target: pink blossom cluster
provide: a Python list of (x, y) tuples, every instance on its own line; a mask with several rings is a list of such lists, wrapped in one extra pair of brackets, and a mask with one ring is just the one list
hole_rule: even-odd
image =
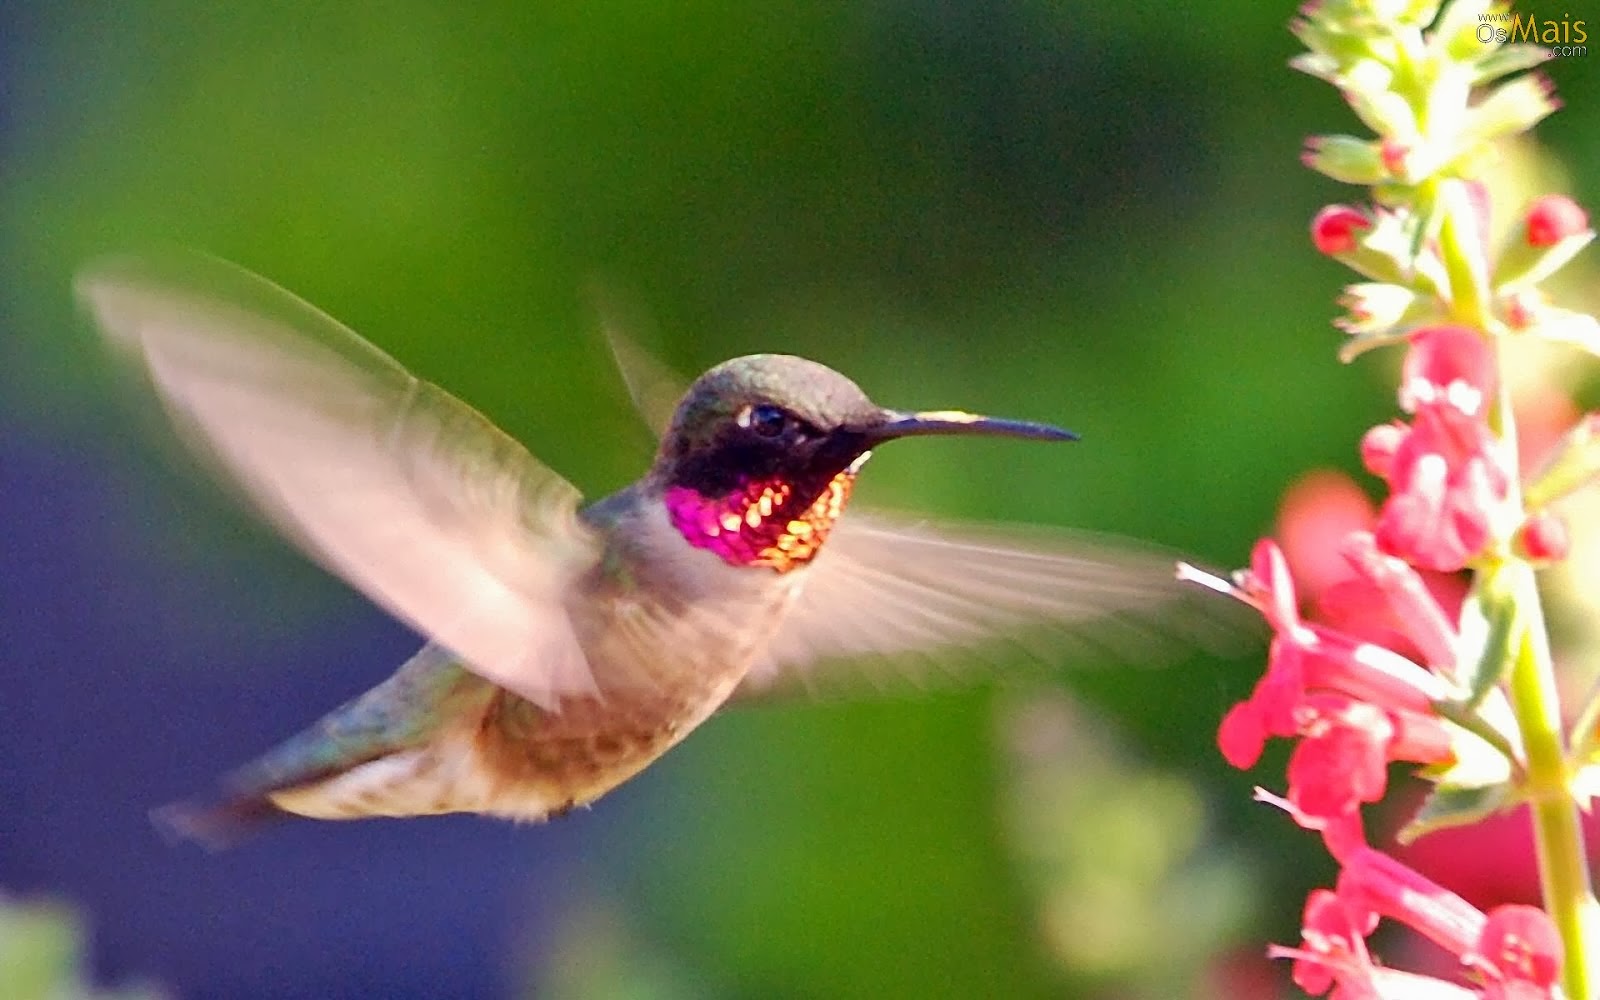
[[(1316, 890), (1305, 905), (1301, 945), (1269, 952), (1294, 961), (1294, 979), (1304, 990), (1349, 999), (1405, 996), (1578, 997), (1600, 996), (1600, 908), (1589, 877), (1580, 810), (1600, 789), (1600, 687), (1568, 726), (1534, 571), (1568, 556), (1568, 529), (1551, 504), (1600, 478), (1600, 419), (1593, 414), (1559, 435), (1543, 465), (1524, 464), (1514, 406), (1551, 416), (1566, 400), (1514, 398), (1502, 357), (1537, 339), (1600, 356), (1600, 320), (1555, 306), (1540, 285), (1596, 238), (1585, 211), (1570, 198), (1553, 194), (1534, 199), (1503, 238), (1491, 227), (1492, 192), (1481, 176), (1499, 144), (1530, 129), (1561, 106), (1540, 67), (1552, 58), (1546, 47), (1481, 33), (1482, 24), (1507, 10), (1488, 0), (1307, 0), (1289, 27), (1305, 48), (1290, 65), (1337, 88), (1369, 135), (1325, 134), (1308, 139), (1301, 162), (1329, 178), (1365, 189), (1365, 204), (1324, 207), (1310, 226), (1313, 246), (1362, 275), (1342, 295), (1343, 360), (1389, 345), (1403, 348), (1397, 419), (1369, 429), (1361, 440), (1361, 462), (1386, 488), (1375, 513), (1352, 484), (1316, 532), (1286, 522), (1284, 544), (1263, 539), (1232, 584), (1184, 566), (1179, 572), (1258, 608), (1274, 632), (1265, 674), (1219, 726), (1218, 745), (1230, 764), (1251, 768), (1271, 738), (1292, 740), (1285, 795), (1257, 794), (1320, 834), (1341, 870), (1333, 889)], [(1472, 826), (1510, 808), (1527, 807), (1544, 907), (1491, 904), (1486, 912), (1367, 842), (1361, 809), (1384, 798), (1395, 763), (1412, 765), (1433, 788), (1399, 836), (1402, 843), (1444, 828)], [(1407, 926), (1455, 959), (1440, 979), (1384, 967), (1367, 952), (1367, 939), (1384, 918)], [(1302, 590), (1315, 595), (1315, 614), (1302, 615)]]
[[(1557, 517), (1545, 510), (1523, 520), (1516, 461), (1488, 420), (1501, 392), (1494, 344), (1481, 331), (1440, 322), (1408, 331), (1398, 399), (1406, 418), (1372, 427), (1360, 442), (1363, 465), (1389, 487), (1374, 524), (1346, 531), (1337, 546), (1346, 573), (1337, 590), (1335, 624), (1305, 619), (1284, 552), (1272, 538), (1258, 542), (1250, 564), (1227, 589), (1259, 610), (1274, 631), (1265, 672), (1248, 698), (1231, 708), (1221, 723), (1217, 743), (1227, 761), (1243, 770), (1255, 765), (1270, 737), (1296, 740), (1287, 768), (1287, 796), (1258, 795), (1284, 809), (1300, 826), (1318, 831), (1342, 869), (1335, 890), (1316, 890), (1306, 904), (1300, 947), (1271, 949), (1270, 955), (1293, 959), (1296, 984), (1316, 995), (1334, 988), (1343, 999), (1394, 996), (1427, 978), (1381, 966), (1364, 945), (1382, 917), (1407, 925), (1455, 955), (1467, 987), (1426, 979), (1435, 990), (1459, 989), (1462, 997), (1558, 997), (1562, 944), (1550, 917), (1537, 908), (1512, 904), (1484, 911), (1366, 843), (1360, 807), (1384, 798), (1391, 763), (1412, 763), (1443, 774), (1458, 765), (1460, 749), (1478, 738), (1441, 716), (1439, 707), (1465, 697), (1460, 685), (1465, 649), (1454, 614), (1436, 595), (1441, 583), (1511, 538), (1525, 558), (1556, 559), (1565, 553), (1565, 531)], [(1533, 207), (1526, 222), (1527, 241), (1549, 245), (1587, 227), (1587, 218), (1567, 199), (1545, 199)], [(1317, 248), (1335, 255), (1352, 251), (1356, 232), (1371, 225), (1366, 215), (1345, 205), (1320, 212), (1311, 230)]]

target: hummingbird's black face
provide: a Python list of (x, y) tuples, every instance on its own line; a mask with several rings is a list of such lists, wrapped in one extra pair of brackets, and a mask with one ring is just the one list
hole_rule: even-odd
[(865, 435), (847, 427), (824, 428), (775, 401), (745, 402), (717, 421), (707, 437), (684, 449), (674, 463), (670, 484), (690, 488), (703, 496), (720, 497), (740, 489), (750, 482), (780, 481), (791, 485), (800, 493), (810, 493), (853, 464), (871, 447)]
[(756, 355), (732, 360), (708, 371), (693, 385), (680, 404), (662, 446), (657, 465), (669, 485), (691, 489), (701, 496), (720, 497), (742, 489), (752, 482), (782, 482), (801, 494), (814, 494), (868, 451), (874, 443), (867, 429), (883, 422), (886, 411), (872, 403), (851, 380), (813, 361), (782, 355)]
[(663, 489), (664, 504), (671, 523), (691, 545), (711, 551), (730, 565), (788, 571), (806, 564), (816, 555), (848, 500), (857, 468), (874, 440), (868, 428), (881, 425), (889, 414), (871, 402), (852, 381), (821, 365), (800, 358), (778, 355), (758, 355), (731, 360), (705, 373), (685, 395), (664, 438), (654, 472)]

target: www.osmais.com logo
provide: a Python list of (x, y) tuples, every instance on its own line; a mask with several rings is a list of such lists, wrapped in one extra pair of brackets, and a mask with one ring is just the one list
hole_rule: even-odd
[(1585, 19), (1574, 20), (1564, 15), (1559, 19), (1541, 19), (1518, 13), (1503, 12), (1480, 14), (1475, 36), (1483, 44), (1515, 42), (1544, 45), (1550, 48), (1552, 55), (1561, 56), (1583, 55), (1587, 53), (1586, 42), (1588, 38)]

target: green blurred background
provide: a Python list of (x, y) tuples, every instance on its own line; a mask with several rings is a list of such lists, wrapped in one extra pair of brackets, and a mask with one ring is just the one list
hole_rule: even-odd
[[(0, 51), (0, 630), (11, 651), (0, 675), (0, 888), (76, 906), (86, 982), (152, 984), (177, 996), (1246, 996), (1265, 940), (1294, 941), (1304, 892), (1333, 874), (1315, 839), (1249, 800), (1254, 777), (1226, 771), (1211, 740), (1220, 713), (1249, 686), (1260, 661), (1192, 658), (1160, 670), (1082, 670), (1051, 685), (728, 713), (593, 811), (531, 830), (466, 819), (286, 827), (218, 858), (163, 846), (143, 820), (146, 807), (191, 791), (387, 673), (413, 640), (240, 514), (132, 415), (68, 294), (72, 271), (96, 253), (161, 244), (200, 247), (261, 272), (339, 317), (422, 374), (474, 403), (595, 497), (639, 474), (651, 448), (598, 339), (598, 302), (619, 310), (636, 337), (685, 374), (754, 350), (800, 352), (844, 370), (887, 405), (966, 408), (1062, 422), (1084, 436), (1071, 450), (952, 440), (888, 449), (865, 476), (856, 502), (964, 516), (1066, 525), (1151, 539), (1224, 567), (1242, 562), (1293, 477), (1316, 465), (1354, 469), (1358, 434), (1392, 410), (1383, 360), (1338, 366), (1332, 300), (1347, 274), (1311, 251), (1304, 227), (1320, 204), (1353, 196), (1296, 164), (1305, 134), (1359, 129), (1332, 89), (1288, 70), (1290, 6), (876, 0), (853, 4), (220, 4), (5, 4)], [(1600, 57), (1549, 67), (1569, 105), (1539, 135), (1575, 169), (1578, 197), (1600, 195)], [(59, 944), (60, 910), (39, 916)]]

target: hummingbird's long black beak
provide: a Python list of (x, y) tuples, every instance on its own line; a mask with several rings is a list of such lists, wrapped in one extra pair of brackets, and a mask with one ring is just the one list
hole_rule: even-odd
[(1077, 434), (1048, 424), (990, 417), (952, 410), (911, 412), (884, 410), (881, 421), (862, 429), (871, 440), (883, 441), (901, 437), (921, 435), (956, 435), (961, 434), (1002, 436), (1051, 441), (1070, 441), (1079, 439)]

